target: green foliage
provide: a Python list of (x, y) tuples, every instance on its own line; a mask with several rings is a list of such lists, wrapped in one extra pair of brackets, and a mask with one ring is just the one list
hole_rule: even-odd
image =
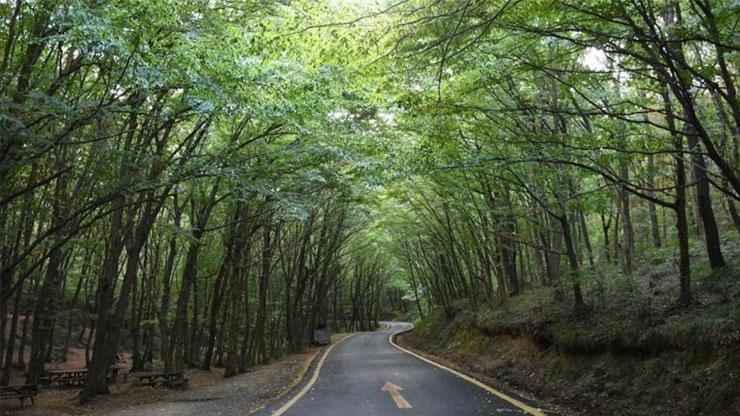
[[(228, 339), (228, 371), (304, 346), (310, 325), (329, 322), (341, 330), (370, 329), (379, 316), (453, 318), (467, 328), (515, 336), (531, 333), (537, 342), (570, 351), (655, 351), (723, 348), (735, 341), (738, 264), (729, 258), (740, 249), (736, 203), (740, 192), (738, 138), (736, 2), (656, 1), (651, 2), (575, 1), (384, 1), (126, 0), (108, 2), (78, 1), (2, 2), (0, 46), (0, 230), (2, 323), (30, 313), (41, 323), (31, 336), (36, 359), (60, 331), (45, 333), (60, 310), (77, 310), (82, 329), (96, 318), (102, 335), (88, 343), (100, 353), (121, 345), (138, 350), (144, 337), (169, 367), (200, 351), (198, 342)], [(459, 340), (467, 356), (484, 347), (477, 332)], [(423, 322), (417, 331), (425, 336), (447, 328)], [(32, 361), (30, 381), (44, 369), (41, 358)], [(707, 309), (697, 317), (686, 315), (696, 303)], [(253, 329), (267, 341), (244, 341)], [(98, 357), (90, 367), (107, 370)]]

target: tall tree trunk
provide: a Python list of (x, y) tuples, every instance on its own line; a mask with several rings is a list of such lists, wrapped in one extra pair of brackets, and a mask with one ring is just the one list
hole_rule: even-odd
[(585, 247), (588, 254), (589, 264), (593, 269), (594, 265), (594, 257), (587, 224), (585, 215), (581, 208), (578, 212), (578, 218)]
[[(656, 205), (653, 201), (648, 201), (648, 207), (651, 226), (651, 230), (653, 246), (657, 248), (661, 248), (662, 244), (658, 219)], [(653, 154), (648, 154), (648, 166), (647, 185), (650, 190), (649, 195), (654, 197), (655, 182), (654, 178), (655, 166), (655, 158)]]
[[(54, 318), (59, 302), (59, 292), (64, 276), (64, 265), (65, 249), (61, 247), (52, 248), (52, 253), (49, 257), (45, 277), (36, 301), (33, 315), (30, 363), (26, 378), (26, 384), (36, 384), (44, 372), (44, 365), (53, 328)], [(63, 230), (62, 223), (66, 215), (62, 206), (65, 193), (65, 181), (63, 176), (57, 179), (56, 183), (53, 207), (54, 228), (59, 229), (59, 238), (63, 238)], [(59, 164), (63, 163), (60, 155)]]
[(0, 378), (0, 386), (7, 386), (10, 380), (10, 376), (13, 366), (13, 359), (14, 347), (16, 343), (17, 332), (17, 328), (20, 312), (20, 307), (23, 284), (22, 282), (18, 285), (14, 301), (13, 312), (10, 330), (5, 353), (2, 378)]
[[(634, 244), (634, 233), (631, 218), (630, 199), (629, 194), (624, 187), (621, 187), (619, 191), (620, 207), (622, 222), (622, 231), (623, 241), (622, 245), (623, 265), (624, 274), (631, 275), (633, 270)], [(628, 168), (623, 167), (620, 174), (626, 182), (630, 178), (623, 175), (629, 175)]]
[(202, 370), (207, 371), (210, 369), (213, 358), (214, 351), (216, 343), (218, 319), (221, 309), (223, 293), (224, 280), (227, 270), (227, 265), (230, 261), (230, 254), (233, 250), (233, 244), (228, 239), (224, 247), (226, 255), (219, 269), (214, 285), (212, 296), (209, 316), (208, 337), (208, 342), (201, 367)]
[(197, 365), (199, 343), (198, 338), (198, 331), (200, 330), (199, 321), (199, 314), (198, 279), (196, 278), (193, 282), (193, 303), (191, 323), (190, 327), (191, 331), (190, 340), (186, 363), (187, 361), (189, 367), (196, 367)]
[(253, 360), (257, 363), (263, 362), (267, 359), (265, 339), (265, 328), (267, 316), (267, 308), (268, 290), (271, 271), (271, 265), (273, 254), (273, 245), (271, 220), (271, 216), (268, 215), (263, 227), (262, 250), (260, 264), (260, 272), (258, 286), (258, 302), (255, 320), (255, 328), (252, 337), (255, 344)]
[[(706, 170), (706, 164), (699, 145), (699, 140), (694, 131), (690, 129), (686, 131), (693, 168), (693, 175), (696, 181), (696, 187), (697, 207), (703, 227), (707, 252), (709, 258), (710, 264), (713, 269), (718, 269), (725, 266), (725, 261), (722, 254), (720, 238), (711, 202), (710, 187)], [(691, 127), (688, 123), (686, 127)]]
[(190, 298), (190, 292), (194, 281), (197, 277), (197, 263), (200, 246), (200, 239), (202, 235), (202, 230), (197, 228), (192, 231), (192, 241), (189, 246), (185, 259), (182, 281), (177, 303), (175, 319), (172, 329), (171, 342), (171, 348), (173, 351), (173, 366), (175, 371), (181, 371), (184, 367), (185, 352), (186, 346), (187, 316), (188, 305)]
[[(160, 352), (165, 371), (169, 372), (174, 370), (173, 357), (173, 352), (171, 346), (171, 331), (167, 316), (170, 309), (172, 281), (175, 263), (177, 256), (177, 236), (173, 235), (170, 239), (167, 256), (162, 276), (162, 291), (160, 303), (158, 311), (158, 321), (160, 337)], [(181, 224), (181, 212), (178, 203), (177, 193), (174, 194), (173, 201), (173, 225), (178, 229)]]
[(604, 247), (604, 251), (605, 257), (607, 262), (611, 262), (611, 249), (609, 237), (609, 230), (611, 222), (611, 216), (608, 217), (608, 221), (605, 217), (603, 211), (600, 215), (602, 226), (603, 237)]
[(576, 311), (583, 311), (585, 308), (580, 282), (580, 270), (578, 257), (575, 248), (568, 217), (566, 212), (564, 211), (557, 217), (560, 222), (563, 233), (563, 237), (571, 274), (571, 278), (573, 282), (573, 292)]
[(250, 255), (251, 249), (250, 242), (241, 240), (246, 245), (240, 247), (239, 254), (235, 259), (229, 279), (230, 285), (229, 298), (230, 312), (227, 339), (225, 343), (224, 362), (224, 378), (233, 377), (238, 373), (238, 367), (240, 362), (239, 337), (243, 320), (242, 308), (247, 308), (246, 302), (242, 302), (242, 298), (245, 290), (245, 284), (248, 278), (250, 270), (249, 264), (251, 260)]
[(668, 87), (664, 85), (661, 94), (663, 100), (666, 116), (667, 123), (670, 130), (674, 143), (674, 153), (676, 184), (675, 202), (673, 207), (676, 215), (676, 223), (679, 254), (679, 278), (680, 288), (679, 303), (685, 306), (690, 305), (692, 301), (690, 259), (689, 246), (689, 230), (686, 209), (686, 178), (683, 147), (683, 137), (677, 133), (674, 114), (668, 91)]
[[(113, 293), (111, 285), (104, 301), (109, 303), (105, 309), (105, 313), (98, 313), (98, 328), (93, 349), (93, 355), (88, 370), (88, 375), (80, 399), (82, 403), (92, 400), (96, 394), (108, 394), (108, 376), (109, 368), (114, 364), (120, 340), (125, 314), (127, 310), (132, 287), (136, 284), (139, 268), (139, 257), (163, 200), (163, 196), (156, 202), (152, 193), (148, 192), (141, 196), (140, 201), (148, 199), (144, 204), (138, 225), (134, 228), (127, 226), (126, 247), (127, 255), (124, 274), (115, 308), (113, 310)], [(134, 221), (133, 207), (130, 214), (129, 224)], [(113, 270), (112, 277), (117, 275), (117, 260)]]
[[(144, 278), (141, 282), (140, 290), (136, 290), (138, 285), (134, 284), (132, 298), (132, 307), (130, 331), (132, 342), (132, 362), (130, 372), (137, 372), (142, 371), (143, 367), (141, 348), (141, 323), (144, 306)], [(146, 264), (148, 259), (145, 258), (143, 268), (146, 269)]]
[[(192, 239), (187, 251), (180, 291), (178, 298), (170, 348), (174, 351), (174, 368), (181, 371), (185, 363), (185, 350), (187, 346), (187, 327), (188, 305), (190, 297), (190, 292), (197, 278), (197, 266), (201, 245), (201, 239), (211, 213), (218, 201), (217, 195), (221, 179), (217, 179), (211, 188), (205, 204), (200, 211), (193, 210), (191, 237)], [(193, 209), (196, 201), (192, 199)]]

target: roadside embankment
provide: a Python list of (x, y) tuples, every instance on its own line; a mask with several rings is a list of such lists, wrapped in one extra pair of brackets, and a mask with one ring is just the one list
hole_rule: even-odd
[(474, 310), (463, 308), (450, 316), (439, 308), (421, 321), (412, 332), (397, 337), (402, 345), (437, 357), (488, 383), (507, 385), (510, 389), (527, 392), (583, 415), (723, 415), (740, 414), (740, 346), (740, 322), (738, 303), (728, 303), (667, 313), (632, 316), (633, 311), (604, 309), (577, 316), (566, 305), (560, 306), (548, 300), (553, 295), (546, 291), (531, 291), (515, 297), (504, 307), (481, 306)]

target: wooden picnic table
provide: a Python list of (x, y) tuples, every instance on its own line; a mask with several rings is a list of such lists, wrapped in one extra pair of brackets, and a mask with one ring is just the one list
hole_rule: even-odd
[(184, 386), (188, 380), (184, 376), (183, 372), (179, 372), (146, 373), (144, 373), (135, 375), (136, 379), (135, 385), (146, 386), (155, 386), (162, 385), (171, 388)]
[[(55, 384), (61, 387), (81, 387), (87, 379), (88, 369), (75, 369), (71, 370), (53, 370), (47, 371), (41, 379), (41, 383), (44, 387), (48, 388)], [(116, 382), (118, 371), (118, 367), (110, 367), (108, 377), (110, 382)]]
[(61, 387), (66, 387), (81, 386), (87, 378), (87, 369), (78, 369), (74, 370), (59, 370), (47, 371), (41, 379), (42, 385), (47, 388), (55, 384)]
[(21, 407), (23, 407), (25, 400), (30, 398), (32, 404), (35, 404), (34, 399), (35, 395), (39, 393), (38, 384), (26, 384), (22, 385), (0, 386), (0, 399), (18, 399), (21, 403)]

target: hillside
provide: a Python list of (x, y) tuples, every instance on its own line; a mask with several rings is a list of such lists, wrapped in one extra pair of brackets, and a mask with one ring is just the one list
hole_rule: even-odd
[[(716, 281), (706, 281), (699, 290), (705, 303), (686, 309), (664, 306), (638, 294), (633, 295), (611, 291), (587, 313), (577, 316), (570, 307), (557, 303), (552, 289), (529, 290), (512, 298), (508, 304), (495, 307), (483, 305), (474, 310), (462, 304), (450, 317), (440, 307), (418, 322), (412, 333), (400, 337), (403, 344), (451, 363), (495, 385), (501, 384), (561, 406), (564, 414), (583, 415), (727, 415), (740, 413), (740, 294), (736, 276), (710, 277), (721, 280), (731, 278), (732, 286), (717, 291)], [(729, 299), (722, 299), (721, 293), (729, 293)]]

